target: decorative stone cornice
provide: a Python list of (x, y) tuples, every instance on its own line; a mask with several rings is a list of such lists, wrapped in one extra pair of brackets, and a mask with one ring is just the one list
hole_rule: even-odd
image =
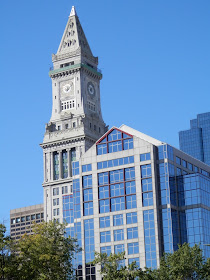
[(102, 74), (99, 69), (96, 69), (91, 67), (86, 64), (82, 63), (78, 63), (80, 64), (70, 65), (66, 67), (61, 68), (53, 70), (52, 69), (49, 73), (49, 76), (52, 78), (60, 77), (70, 75), (73, 73), (80, 71), (80, 69), (83, 69), (89, 74), (95, 78), (100, 79), (102, 79)]

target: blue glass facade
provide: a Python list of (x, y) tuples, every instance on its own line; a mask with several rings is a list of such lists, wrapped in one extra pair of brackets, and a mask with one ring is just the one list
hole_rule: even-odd
[(210, 232), (209, 234), (210, 220), (210, 176), (209, 172), (198, 167), (177, 156), (173, 156), (172, 149), (169, 145), (163, 145), (158, 148), (159, 154), (159, 200), (161, 205), (160, 215), (162, 219), (162, 244), (164, 252), (172, 252), (178, 248), (178, 244), (186, 242), (193, 246), (195, 244), (199, 244), (204, 251), (204, 257), (210, 257), (210, 249), (204, 244), (210, 244)]
[[(96, 145), (92, 147), (94, 156), (84, 154), (81, 160), (72, 162), (72, 193), (63, 195), (63, 220), (67, 222), (67, 233), (76, 237), (83, 250), (74, 262), (77, 279), (101, 279), (97, 273), (98, 269), (90, 264), (94, 257), (94, 250), (108, 254), (112, 253), (125, 252), (126, 260), (119, 263), (119, 267), (131, 263), (134, 259), (141, 268), (148, 267), (154, 268), (158, 267), (161, 255), (165, 252), (172, 252), (178, 248), (178, 244), (187, 242), (192, 246), (198, 242), (204, 251), (205, 258), (210, 256), (210, 248), (204, 245), (210, 243), (210, 179), (209, 174), (210, 168), (206, 165), (177, 150), (166, 144), (155, 145), (146, 143), (142, 146), (138, 146), (131, 135), (119, 130), (116, 131), (112, 129)], [(122, 151), (110, 150), (108, 144), (120, 140)], [(125, 140), (132, 140), (132, 147), (125, 150), (123, 142)], [(102, 154), (97, 151), (103, 149), (97, 147), (106, 144), (108, 153)]]
[(209, 165), (210, 165), (210, 112), (206, 113), (200, 114), (197, 115), (197, 119), (191, 120), (190, 123), (191, 128), (188, 130), (184, 131), (180, 131), (179, 134), (180, 149), (186, 153), (204, 162)]

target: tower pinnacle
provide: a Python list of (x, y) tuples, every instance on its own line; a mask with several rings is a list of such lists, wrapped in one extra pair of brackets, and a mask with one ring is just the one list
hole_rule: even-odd
[(80, 49), (81, 49), (81, 52), (85, 53), (90, 56), (92, 57), (93, 55), (92, 53), (89, 45), (84, 32), (81, 25), (74, 6), (72, 6), (71, 12), (65, 29), (58, 49), (57, 54), (64, 54), (71, 53)]
[(72, 5), (71, 13), (70, 11), (70, 16), (77, 16), (76, 10), (74, 5), (73, 7)]

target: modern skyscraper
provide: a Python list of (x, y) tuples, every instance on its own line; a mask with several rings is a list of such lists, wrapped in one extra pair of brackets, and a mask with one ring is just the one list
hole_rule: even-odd
[(47, 126), (42, 146), (44, 155), (44, 207), (46, 220), (58, 219), (67, 223), (66, 234), (76, 237), (83, 250), (76, 257), (73, 264), (76, 270), (77, 280), (100, 280), (101, 276), (97, 269), (89, 264), (94, 258), (94, 251), (110, 254), (125, 251), (127, 264), (135, 260), (140, 267), (158, 267), (161, 255), (165, 252), (172, 252), (177, 249), (179, 243), (188, 242), (192, 245), (200, 243), (206, 257), (210, 257), (210, 248), (203, 245), (210, 243), (210, 166), (162, 142), (124, 125), (119, 128), (113, 127), (108, 131), (102, 119), (100, 105), (100, 91), (99, 82), (102, 76), (97, 68), (97, 59), (93, 57), (73, 6), (57, 55), (53, 55), (54, 69), (50, 71), (53, 87), (53, 110), (50, 122)]
[(37, 223), (38, 224), (44, 221), (44, 205), (42, 204), (39, 204), (35, 205), (26, 207), (18, 208), (11, 210), (10, 211), (10, 235), (12, 239), (16, 240), (20, 239), (21, 236), (25, 234), (25, 233), (29, 235), (32, 234), (32, 229), (33, 223)]
[(190, 128), (189, 130), (181, 131), (179, 133), (179, 139), (180, 149), (186, 153), (204, 162), (209, 165), (210, 165), (210, 112), (206, 113), (200, 114), (197, 115), (197, 119), (194, 119), (190, 121)]

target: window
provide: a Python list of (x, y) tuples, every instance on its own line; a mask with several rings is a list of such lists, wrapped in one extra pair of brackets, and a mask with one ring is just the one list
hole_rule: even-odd
[(181, 165), (181, 159), (180, 158), (176, 156), (176, 163), (179, 165)]
[(187, 162), (184, 160), (182, 160), (182, 163), (183, 167), (187, 168)]
[(127, 231), (127, 239), (131, 239), (138, 238), (138, 228), (136, 227), (132, 227), (134, 228), (128, 228)]
[(194, 172), (197, 173), (199, 172), (199, 168), (196, 166), (194, 166)]
[(93, 202), (85, 202), (84, 205), (84, 216), (93, 215)]
[(53, 216), (55, 216), (59, 215), (59, 208), (55, 208), (57, 209), (53, 209)]
[(68, 186), (63, 186), (62, 189), (62, 194), (64, 194), (68, 193)]
[(61, 130), (61, 126), (58, 126), (57, 129), (58, 131)]
[(139, 247), (138, 242), (134, 242), (136, 243), (128, 243), (128, 255), (133, 254), (138, 254), (139, 252)]
[(152, 177), (151, 164), (147, 164), (149, 165), (142, 165), (141, 168), (141, 177), (143, 178)]
[(74, 129), (76, 127), (76, 123), (74, 121), (72, 125), (73, 127)]
[(128, 164), (134, 163), (134, 156), (130, 156), (128, 157), (120, 158), (106, 161), (98, 162), (97, 165), (97, 169), (101, 169), (105, 168), (118, 166)]
[(26, 216), (26, 221), (30, 221), (30, 216)]
[(100, 235), (100, 243), (112, 242), (111, 241), (111, 235), (110, 231), (104, 231), (106, 232), (101, 232)]
[(114, 215), (113, 218), (113, 226), (118, 226), (123, 225), (123, 214), (117, 214), (119, 215)]
[(106, 173), (99, 173), (98, 176), (98, 183), (100, 187), (100, 185), (104, 185), (108, 184), (108, 172), (104, 172)]
[(182, 174), (182, 170), (181, 169), (177, 167), (176, 170), (176, 174), (177, 176), (181, 176)]
[(75, 107), (75, 100), (73, 99), (74, 100), (70, 100), (61, 102), (61, 110), (64, 111), (71, 109)]
[(101, 253), (105, 253), (109, 256), (111, 253), (111, 246), (105, 246), (100, 248)]
[[(119, 197), (111, 199), (111, 209), (112, 213), (113, 211), (117, 211), (124, 210), (125, 208), (125, 198), (123, 197)], [(128, 197), (130, 197), (129, 195)]]
[(92, 188), (90, 189), (85, 189), (83, 192), (83, 201), (93, 201), (93, 197)]
[(124, 196), (124, 185), (122, 182), (121, 184), (117, 184), (113, 185), (110, 186), (111, 193), (111, 197), (122, 196)]
[(92, 175), (87, 175), (82, 177), (83, 181), (83, 186), (84, 190), (86, 188), (92, 188)]
[(123, 181), (123, 169), (118, 170), (112, 171), (110, 173), (110, 183), (114, 183), (118, 182)]
[(90, 164), (85, 164), (87, 165), (82, 165), (82, 172), (87, 172), (92, 171), (92, 165)]
[(119, 241), (124, 240), (124, 230), (122, 229), (118, 229), (120, 230), (114, 230), (114, 241)]
[(109, 198), (109, 186), (102, 186), (104, 187), (99, 187), (99, 199), (102, 199)]
[(136, 195), (129, 195), (131, 196), (127, 196), (126, 199), (126, 208), (129, 209), (136, 208), (137, 207), (136, 202)]
[(54, 152), (53, 155), (53, 166), (54, 180), (58, 180), (59, 178), (59, 154), (56, 152)]
[(127, 182), (125, 183), (126, 191), (126, 195), (132, 194), (136, 193), (136, 190), (135, 181), (130, 181), (132, 182)]
[(57, 199), (53, 199), (53, 206), (59, 205), (59, 198), (55, 198)]
[[(35, 214), (34, 214), (32, 215), (31, 216), (31, 220), (35, 220)], [(17, 221), (16, 220), (16, 222), (17, 222)]]
[(142, 200), (143, 206), (152, 206), (153, 204), (153, 200), (152, 183), (152, 178), (147, 178), (149, 179), (142, 179)]
[(77, 149), (73, 148), (71, 150), (71, 161), (73, 161), (71, 162), (76, 161), (76, 150)]
[(15, 224), (15, 219), (11, 219), (11, 224)]
[(142, 194), (143, 205), (144, 207), (147, 206), (152, 206), (153, 204), (153, 192), (147, 192)]
[(21, 222), (25, 222), (25, 217), (21, 217)]
[(117, 129), (113, 129), (101, 140), (97, 144), (97, 154), (99, 155), (109, 153), (116, 152), (133, 148), (133, 139), (131, 135), (124, 133), (121, 131)]
[(152, 191), (152, 178), (148, 178), (150, 179), (143, 179), (142, 182), (142, 192), (145, 192)]
[(190, 163), (188, 163), (188, 169), (192, 171), (193, 171), (193, 165)]
[(135, 171), (134, 167), (130, 167), (132, 168), (126, 168), (125, 171), (125, 181), (135, 180)]
[(103, 228), (110, 227), (110, 218), (108, 215), (107, 217), (103, 217), (99, 218), (100, 226), (100, 228)]
[(78, 175), (79, 175), (79, 161), (75, 161), (73, 162), (72, 163), (72, 172), (73, 176)]
[(140, 161), (144, 161), (151, 160), (151, 158), (150, 153), (143, 153), (145, 154), (140, 154)]
[(53, 188), (53, 196), (58, 195), (59, 195), (59, 188), (57, 187), (58, 188)]
[(87, 101), (88, 109), (94, 112), (96, 111), (96, 107), (94, 103), (89, 101)]
[(114, 248), (114, 253), (116, 254), (121, 253), (125, 251), (124, 248), (124, 244), (117, 244), (119, 245), (115, 245)]
[(66, 150), (63, 150), (62, 153), (62, 178), (67, 178), (68, 176), (68, 155)]
[(134, 262), (135, 262), (139, 269), (140, 265), (139, 258), (130, 258), (129, 257), (128, 262), (129, 265), (133, 263)]
[(68, 124), (65, 124), (65, 129), (68, 129)]
[(101, 213), (105, 213), (110, 212), (109, 200), (107, 199), (105, 200), (100, 200), (99, 203), (99, 212)]
[(40, 219), (41, 217), (41, 215), (40, 214), (36, 214), (36, 219)]
[(137, 212), (133, 212), (131, 213), (127, 213), (126, 216), (126, 220), (127, 224), (130, 224), (137, 223)]

